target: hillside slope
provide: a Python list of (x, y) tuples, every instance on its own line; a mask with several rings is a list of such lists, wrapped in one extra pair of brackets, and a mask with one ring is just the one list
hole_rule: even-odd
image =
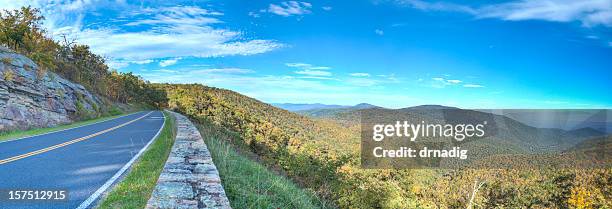
[(75, 115), (84, 114), (88, 112), (97, 112), (103, 104), (102, 100), (88, 91), (81, 85), (69, 81), (52, 72), (40, 71), (38, 65), (34, 63), (31, 59), (0, 46), (0, 131), (15, 129), (25, 129), (33, 127), (45, 127), (72, 122)]
[[(367, 169), (360, 168), (359, 126), (356, 122), (341, 124), (329, 119), (318, 119), (306, 117), (280, 109), (232, 91), (194, 84), (192, 85), (162, 85), (169, 98), (169, 106), (197, 120), (207, 121), (224, 127), (240, 135), (240, 141), (231, 141), (243, 145), (257, 154), (263, 162), (272, 168), (281, 170), (300, 185), (313, 191), (321, 197), (331, 201), (341, 208), (466, 208), (474, 182), (487, 182), (475, 200), (481, 208), (527, 208), (531, 207), (544, 208), (561, 208), (574, 207), (587, 203), (594, 207), (609, 205), (606, 191), (610, 184), (607, 180), (612, 175), (610, 170), (597, 170), (587, 169), (578, 171), (564, 170), (522, 170), (474, 169), (460, 170), (426, 169), (421, 170)], [(578, 191), (589, 190), (589, 194)], [(587, 199), (588, 203), (580, 202)]]

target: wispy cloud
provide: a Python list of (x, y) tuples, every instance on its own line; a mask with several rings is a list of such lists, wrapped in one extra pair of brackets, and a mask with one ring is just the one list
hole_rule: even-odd
[(172, 66), (170, 65), (174, 65), (182, 58), (178, 57), (180, 58), (175, 58), (161, 61), (159, 62), (159, 66), (163, 67)]
[(106, 63), (110, 68), (117, 69), (123, 68), (129, 66), (130, 64), (134, 64), (141, 65), (148, 64), (153, 62), (155, 61), (151, 59), (139, 60), (116, 60), (110, 59), (112, 60), (107, 60)]
[(295, 71), (294, 72), (294, 73), (303, 75), (320, 77), (323, 76), (331, 76), (332, 74), (331, 72), (325, 71), (331, 69), (330, 67), (324, 66), (315, 66), (311, 64), (305, 63), (285, 63), (285, 65), (292, 68), (297, 68), (301, 70)]
[[(433, 77), (432, 80), (431, 84), (430, 82), (430, 87), (437, 88), (444, 88), (448, 86), (456, 86), (462, 83), (464, 83), (464, 81), (457, 79), (449, 79), (442, 77)], [(462, 87), (473, 88), (484, 87), (484, 86), (472, 84), (466, 84)], [(443, 75), (446, 77), (450, 77), (450, 75)], [(424, 80), (420, 79), (417, 81), (421, 82)]]
[(612, 26), (612, 1), (608, 0), (582, 0), (578, 1), (572, 0), (522, 0), (520, 1), (498, 4), (487, 6), (479, 9), (478, 16), (485, 18), (497, 18), (514, 21), (525, 20), (542, 20), (560, 22), (580, 21), (583, 25), (588, 27), (600, 25)]
[(564, 22), (579, 21), (586, 27), (601, 25), (612, 27), (612, 1), (608, 0), (582, 0), (578, 1), (574, 0), (520, 0), (503, 3), (486, 5), (479, 7), (472, 7), (458, 4), (442, 2), (428, 2), (420, 0), (396, 0), (398, 4), (426, 11), (438, 11), (457, 12), (469, 14), (479, 18), (496, 18), (510, 21), (533, 20), (539, 20), (559, 22)]
[(378, 35), (382, 35), (380, 36), (384, 35), (384, 31), (380, 29), (376, 29), (374, 32)]
[(431, 87), (438, 88), (444, 88), (444, 87), (458, 84), (462, 82), (461, 80), (453, 79), (448, 79), (440, 77), (435, 77), (430, 79), (434, 81), (431, 83)]
[(256, 12), (252, 11), (248, 13), (248, 17), (249, 16), (256, 18), (259, 18), (260, 16), (260, 14)]
[(366, 73), (352, 73), (349, 75), (356, 77), (370, 77), (370, 74)]
[[(205, 25), (217, 23), (222, 23), (222, 21), (213, 16), (222, 16), (223, 13), (214, 11), (210, 11), (199, 7), (191, 6), (177, 6), (173, 7), (164, 7), (157, 9), (146, 9), (156, 13), (153, 17), (146, 17), (142, 19), (138, 19), (137, 15), (135, 20), (124, 25), (130, 26), (145, 25), (176, 25), (180, 24), (197, 25)], [(133, 14), (142, 14), (144, 13), (137, 12)]]
[(132, 63), (141, 65), (146, 64), (148, 64), (154, 62), (154, 60), (148, 59), (144, 60), (140, 60), (132, 61)]
[[(264, 53), (284, 47), (284, 44), (273, 40), (246, 38), (242, 32), (232, 30), (222, 24), (223, 13), (194, 6), (175, 6), (171, 7), (143, 8), (138, 5), (130, 5), (121, 1), (100, 0), (96, 1), (87, 1), (57, 2), (48, 0), (26, 1), (12, 1), (0, 0), (0, 8), (16, 8), (29, 5), (41, 9), (46, 18), (44, 26), (58, 38), (60, 34), (67, 34), (79, 43), (89, 45), (93, 52), (110, 58), (109, 62), (118, 67), (124, 67), (131, 63), (141, 64), (135, 61), (157, 59), (167, 57), (201, 57), (244, 56)], [(115, 12), (118, 20), (111, 20), (101, 23), (95, 27), (90, 27), (82, 24), (85, 15), (100, 7), (108, 8), (111, 12)]]
[(162, 69), (158, 69), (156, 70), (152, 70), (156, 72), (167, 73), (175, 73), (179, 72), (175, 70)]
[(475, 84), (464, 84), (463, 87), (470, 88), (484, 88), (484, 87), (483, 85)]
[(333, 8), (330, 6), (323, 6), (322, 9), (326, 11), (331, 11)]
[(236, 68), (210, 68), (212, 69), (207, 69), (195, 70), (191, 71), (192, 73), (205, 74), (213, 74), (217, 73), (222, 74), (245, 74), (252, 73), (256, 72), (250, 69)]
[(279, 4), (270, 4), (267, 10), (267, 12), (278, 15), (288, 17), (288, 16), (310, 14), (311, 12), (312, 4), (308, 3), (309, 2), (289, 1), (284, 1), (286, 2), (282, 2)]
[(299, 74), (313, 76), (331, 76), (332, 74), (331, 72), (319, 70), (313, 70), (305, 69), (303, 70), (295, 71), (296, 74)]
[(446, 80), (446, 82), (454, 84), (457, 84), (463, 82), (461, 80), (449, 79), (451, 80)]
[(477, 12), (472, 8), (468, 6), (461, 5), (452, 3), (440, 2), (430, 2), (419, 0), (398, 0), (395, 2), (401, 5), (408, 6), (416, 9), (428, 11), (439, 11), (460, 12), (474, 14)]
[(331, 67), (323, 66), (316, 66), (311, 64), (305, 63), (285, 63), (285, 65), (289, 67), (305, 69), (314, 70), (327, 70), (331, 69)]

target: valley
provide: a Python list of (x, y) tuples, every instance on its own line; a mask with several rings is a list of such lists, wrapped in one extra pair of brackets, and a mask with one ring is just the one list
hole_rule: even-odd
[[(316, 116), (304, 116), (275, 107), (232, 91), (199, 85), (162, 85), (169, 98), (169, 107), (186, 114), (195, 119), (217, 124), (241, 136), (240, 140), (231, 143), (241, 144), (257, 154), (262, 163), (271, 168), (280, 169), (300, 185), (313, 191), (320, 197), (332, 202), (339, 208), (390, 208), (405, 207), (436, 208), (464, 208), (468, 203), (473, 182), (486, 182), (474, 201), (480, 207), (552, 207), (556, 208), (575, 207), (579, 204), (587, 204), (604, 207), (609, 204), (612, 169), (553, 169), (541, 168), (513, 170), (503, 169), (461, 169), (457, 170), (437, 169), (360, 169), (359, 138), (359, 110), (349, 108), (325, 109), (326, 114)], [(465, 148), (476, 146), (492, 152), (496, 149), (522, 153), (537, 153), (546, 150), (557, 152), (576, 143), (568, 139), (577, 137), (572, 132), (555, 129), (541, 129), (528, 126), (507, 117), (483, 112), (452, 108), (448, 114), (464, 118), (485, 119), (501, 124), (496, 132), (497, 141), (492, 140), (487, 143), (468, 143)], [(417, 107), (414, 113), (419, 117), (427, 117), (434, 121), (441, 116)], [(552, 142), (562, 142), (562, 146), (550, 148)], [(560, 140), (547, 140), (556, 137)]]

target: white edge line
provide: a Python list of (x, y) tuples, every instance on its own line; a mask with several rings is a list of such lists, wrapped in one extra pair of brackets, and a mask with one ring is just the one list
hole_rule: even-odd
[[(104, 120), (89, 124), (85, 124), (78, 126), (65, 129), (62, 129), (44, 133), (34, 135), (24, 136), (19, 138), (0, 141), (0, 143), (2, 143), (19, 140), (34, 137), (41, 136), (49, 134), (56, 133), (60, 132), (74, 129), (96, 124), (109, 121), (112, 120), (117, 119), (139, 113), (143, 112), (144, 111), (139, 111), (137, 112), (131, 113), (126, 115), (118, 116), (120, 117), (109, 118)], [(52, 127), (47, 127), (50, 128), (54, 128)], [(75, 121), (78, 122), (80, 121)]]
[(161, 132), (165, 126), (165, 120), (166, 118), (162, 111), (162, 115), (164, 116), (164, 121), (161, 127), (156, 134), (135, 156), (107, 181), (87, 199), (78, 206), (77, 209), (83, 209), (87, 208), (115, 182), (127, 169), (131, 167), (131, 166), (149, 146), (152, 142), (156, 140), (158, 136)]

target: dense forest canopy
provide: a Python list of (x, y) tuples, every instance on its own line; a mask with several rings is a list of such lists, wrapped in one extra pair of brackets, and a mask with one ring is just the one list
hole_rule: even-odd
[(114, 102), (127, 103), (144, 103), (158, 107), (165, 105), (165, 94), (163, 90), (154, 87), (147, 81), (131, 73), (124, 73), (110, 69), (105, 63), (106, 59), (99, 55), (94, 54), (87, 45), (78, 44), (63, 37), (63, 41), (55, 41), (42, 26), (43, 17), (38, 9), (30, 7), (23, 7), (18, 10), (8, 10), (0, 11), (0, 44), (32, 59), (38, 66), (38, 75), (44, 75), (47, 70), (54, 72), (72, 81), (83, 85), (89, 90)]

